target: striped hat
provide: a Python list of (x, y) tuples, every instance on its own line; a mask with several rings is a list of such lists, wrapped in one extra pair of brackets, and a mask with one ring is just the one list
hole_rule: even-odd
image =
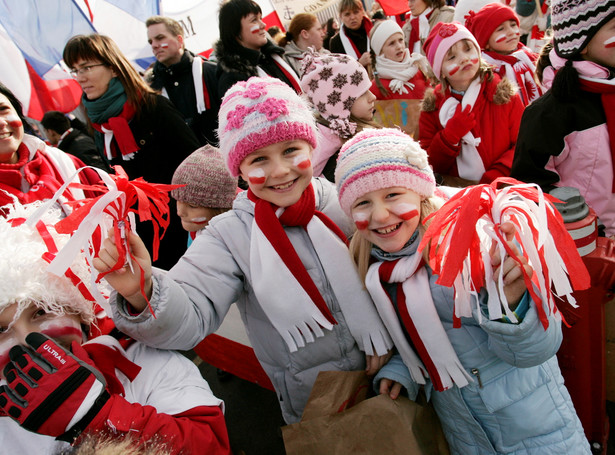
[(253, 77), (245, 81), (237, 82), (225, 94), (220, 107), (218, 136), (220, 140), (220, 151), (224, 157), (230, 173), (236, 178), (239, 174), (239, 167), (244, 158), (252, 152), (276, 143), (293, 140), (304, 140), (316, 148), (317, 127), (308, 103), (286, 84), (277, 79), (269, 77), (263, 78)]
[(366, 129), (356, 135), (344, 144), (338, 157), (335, 177), (341, 208), (349, 217), (352, 205), (356, 200), (369, 192), (385, 188), (396, 187), (408, 188), (425, 198), (433, 196), (435, 188), (435, 181), (432, 169), (429, 165), (426, 152), (411, 137), (397, 129), (384, 128), (382, 129)]
[(553, 28), (554, 48), (559, 57), (569, 59), (577, 57), (600, 28), (615, 16), (615, 0), (553, 0), (551, 4), (552, 13), (551, 18)]

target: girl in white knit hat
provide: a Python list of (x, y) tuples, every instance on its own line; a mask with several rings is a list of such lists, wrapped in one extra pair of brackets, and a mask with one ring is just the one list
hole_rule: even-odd
[[(364, 130), (345, 144), (339, 156), (336, 178), (341, 207), (355, 222), (358, 229), (351, 243), (350, 250), (368, 289), (395, 343), (397, 354), (380, 370), (374, 381), (375, 388), (395, 399), (402, 393), (415, 400), (421, 388), (433, 403), (452, 453), (457, 455), (513, 454), (534, 455), (570, 453), (589, 454), (590, 448), (559, 369), (556, 353), (562, 340), (560, 313), (548, 309), (549, 285), (544, 294), (527, 289), (524, 279), (540, 275), (516, 246), (521, 243), (524, 252), (533, 251), (532, 234), (524, 238), (519, 227), (527, 229), (522, 212), (537, 209), (535, 204), (524, 199), (525, 192), (511, 193), (511, 199), (491, 199), (492, 191), (484, 186), (474, 188), (475, 202), (464, 199), (470, 190), (443, 206), (436, 196), (435, 180), (424, 150), (406, 134), (394, 129)], [(485, 233), (498, 231), (499, 239), (480, 247), (481, 254), (471, 245), (467, 260), (471, 262), (454, 281), (454, 286), (441, 284), (448, 266), (467, 251), (461, 249), (469, 232), (477, 235), (483, 228)], [(496, 214), (498, 208), (523, 207), (518, 214), (507, 217), (503, 210), (501, 219), (495, 224), (487, 205)], [(565, 233), (564, 225), (554, 226), (533, 227), (548, 239), (550, 229)], [(470, 288), (482, 278), (487, 283), (479, 289)], [(555, 272), (551, 265), (562, 263), (554, 255), (548, 271)], [(447, 224), (460, 211), (468, 216), (459, 215), (456, 224)], [(546, 250), (556, 242), (551, 239), (541, 245)], [(430, 214), (432, 218), (429, 228), (423, 224)], [(481, 217), (476, 220), (470, 216), (480, 210)], [(437, 243), (437, 250), (426, 241)]]

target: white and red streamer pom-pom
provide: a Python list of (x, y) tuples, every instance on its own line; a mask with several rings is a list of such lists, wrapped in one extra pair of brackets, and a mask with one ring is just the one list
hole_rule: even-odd
[[(73, 212), (54, 226), (59, 233), (71, 234), (71, 238), (50, 263), (48, 271), (60, 276), (64, 274), (76, 255), (84, 251), (92, 272), (91, 289), (97, 290), (97, 283), (107, 274), (127, 266), (134, 272), (134, 263), (139, 268), (141, 277), (141, 292), (148, 301), (144, 291), (144, 271), (131, 253), (127, 237), (127, 231), (135, 229), (135, 213), (140, 221), (151, 220), (154, 228), (153, 253), (153, 260), (157, 259), (159, 244), (170, 222), (168, 192), (183, 185), (173, 185), (150, 183), (140, 178), (131, 181), (121, 166), (114, 166), (115, 175), (99, 172), (103, 184), (89, 185), (68, 182), (59, 189), (54, 197), (41, 207), (27, 220), (27, 224), (35, 224), (68, 186), (102, 194), (99, 196), (72, 202)], [(98, 255), (103, 241), (108, 235), (109, 229), (113, 229), (119, 256), (117, 261), (109, 271), (98, 274), (92, 266), (92, 259)], [(93, 292), (98, 304), (109, 312), (108, 303), (100, 292)]]
[[(461, 323), (460, 317), (472, 317), (472, 302), (478, 305), (477, 293), (484, 287), (489, 293), (488, 308), (489, 319), (496, 320), (506, 315), (513, 323), (518, 320), (509, 307), (504, 294), (503, 272), (494, 277), (490, 253), (493, 243), (503, 258), (507, 255), (515, 258), (499, 226), (506, 221), (516, 226), (515, 240), (528, 263), (534, 269), (531, 276), (520, 266), (527, 289), (536, 305), (539, 317), (544, 328), (548, 328), (548, 314), (560, 314), (555, 299), (561, 300), (565, 297), (569, 304), (576, 307), (573, 291), (590, 287), (590, 277), (572, 239), (566, 230), (562, 217), (552, 204), (556, 199), (543, 193), (537, 185), (525, 184), (510, 178), (499, 178), (489, 185), (476, 185), (461, 190), (436, 212), (428, 218), (430, 223), (419, 247), (419, 251), (429, 247), (429, 263), (438, 278), (437, 283), (446, 286), (453, 286), (455, 291), (454, 327), (459, 327)], [(500, 184), (509, 186), (498, 188)]]

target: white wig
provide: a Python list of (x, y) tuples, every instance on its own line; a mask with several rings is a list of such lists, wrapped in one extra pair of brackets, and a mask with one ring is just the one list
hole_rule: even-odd
[[(21, 221), (28, 218), (42, 203), (36, 203), (25, 205), (16, 202), (12, 205), (1, 208), (7, 218), (0, 217), (0, 313), (9, 305), (19, 303), (18, 316), (28, 304), (33, 303), (47, 312), (59, 315), (66, 314), (78, 314), (84, 324), (90, 324), (94, 319), (94, 303), (83, 295), (67, 276), (57, 276), (47, 271), (48, 263), (42, 256), (49, 251), (47, 246), (36, 226), (29, 226)], [(41, 219), (59, 251), (68, 241), (71, 235), (58, 233), (53, 225), (61, 219), (61, 210), (55, 209), (46, 213)], [(84, 255), (80, 254), (69, 267), (84, 283), (88, 282), (90, 274)]]

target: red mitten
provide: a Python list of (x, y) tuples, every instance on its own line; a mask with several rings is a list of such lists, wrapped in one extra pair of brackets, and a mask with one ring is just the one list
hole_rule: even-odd
[[(8, 384), (0, 389), (0, 407), (24, 428), (30, 431), (55, 437), (60, 440), (70, 442), (82, 432), (109, 399), (109, 395), (105, 388), (106, 382), (102, 374), (97, 370), (41, 333), (30, 333), (26, 338), (27, 346), (14, 346), (9, 352), (10, 361), (3, 371)], [(86, 351), (76, 349), (82, 356)]]
[(458, 144), (463, 136), (469, 132), (475, 127), (476, 123), (475, 114), (471, 111), (472, 107), (468, 105), (465, 109), (461, 110), (461, 104), (459, 104), (453, 117), (449, 119), (442, 133), (445, 139), (449, 144), (454, 145)]

